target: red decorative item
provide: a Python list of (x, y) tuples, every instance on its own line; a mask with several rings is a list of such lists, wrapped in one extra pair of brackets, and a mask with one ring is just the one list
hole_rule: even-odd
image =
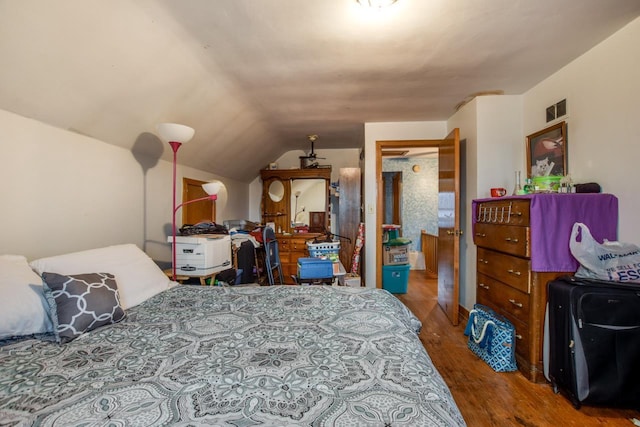
[(360, 253), (362, 248), (364, 244), (364, 222), (359, 224), (358, 232), (354, 248), (354, 251), (352, 259), (352, 264), (351, 268), (350, 273), (354, 274), (358, 274), (359, 269), (360, 257)]

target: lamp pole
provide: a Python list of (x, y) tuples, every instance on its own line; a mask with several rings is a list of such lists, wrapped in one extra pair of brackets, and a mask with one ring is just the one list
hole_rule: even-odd
[(172, 279), (176, 281), (176, 270), (175, 266), (176, 262), (176, 213), (177, 209), (176, 204), (176, 190), (177, 168), (177, 151), (183, 143), (190, 141), (193, 137), (195, 132), (193, 128), (184, 125), (173, 123), (161, 123), (156, 126), (159, 135), (162, 140), (170, 145), (173, 151), (173, 180), (172, 185), (173, 191), (173, 195), (172, 237)]
[(182, 144), (181, 142), (173, 141), (168, 141), (173, 151), (173, 198), (172, 233), (172, 280), (176, 281), (177, 276), (176, 275), (176, 213), (178, 208), (176, 205), (176, 198), (177, 160), (177, 152)]

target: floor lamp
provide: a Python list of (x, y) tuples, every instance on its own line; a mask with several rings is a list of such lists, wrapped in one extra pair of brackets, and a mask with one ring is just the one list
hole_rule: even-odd
[(177, 209), (176, 202), (176, 178), (177, 152), (182, 144), (188, 142), (193, 138), (195, 131), (193, 128), (184, 125), (173, 123), (162, 123), (157, 125), (157, 129), (160, 139), (170, 145), (173, 151), (173, 199), (172, 238), (172, 280), (176, 281), (176, 213)]

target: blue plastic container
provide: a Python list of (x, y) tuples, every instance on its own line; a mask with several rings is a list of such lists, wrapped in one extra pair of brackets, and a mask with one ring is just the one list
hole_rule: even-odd
[(407, 293), (410, 267), (410, 264), (405, 264), (401, 265), (383, 265), (383, 270), (382, 285), (383, 289), (395, 294), (402, 294)]
[(298, 258), (298, 278), (303, 279), (324, 279), (333, 277), (333, 262), (329, 259), (324, 259), (312, 257), (307, 258)]

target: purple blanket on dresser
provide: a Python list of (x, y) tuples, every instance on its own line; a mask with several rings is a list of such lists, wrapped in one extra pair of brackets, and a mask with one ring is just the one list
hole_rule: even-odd
[[(528, 195), (504, 197), (500, 199), (530, 199), (531, 255), (532, 271), (543, 272), (575, 272), (579, 265), (570, 252), (569, 244), (572, 227), (575, 222), (581, 222), (587, 225), (595, 239), (600, 242), (606, 239), (612, 241), (617, 240), (618, 217), (618, 198), (609, 194), (589, 194), (585, 193), (573, 194), (544, 193)], [(473, 224), (476, 224), (477, 203), (496, 199), (477, 199), (472, 201)]]

